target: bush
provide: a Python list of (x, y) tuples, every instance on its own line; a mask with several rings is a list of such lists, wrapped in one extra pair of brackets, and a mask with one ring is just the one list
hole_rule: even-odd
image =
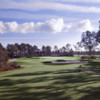
[(96, 57), (94, 56), (90, 56), (90, 59), (96, 59)]
[(14, 62), (10, 64), (11, 67), (15, 69), (20, 68), (22, 67), (16, 64), (18, 63)]
[(82, 60), (87, 59), (89, 58), (86, 56), (81, 56), (81, 58)]
[(89, 56), (91, 57), (87, 56), (81, 56), (81, 60), (90, 59), (96, 59), (96, 57), (94, 56)]

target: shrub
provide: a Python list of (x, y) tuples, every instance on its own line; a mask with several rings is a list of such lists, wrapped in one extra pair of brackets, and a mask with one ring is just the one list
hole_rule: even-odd
[(94, 56), (89, 56), (91, 57), (87, 56), (81, 56), (81, 60), (90, 59), (96, 59), (96, 57)]

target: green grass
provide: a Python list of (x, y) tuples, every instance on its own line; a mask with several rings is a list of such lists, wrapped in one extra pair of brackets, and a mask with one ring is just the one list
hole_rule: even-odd
[[(78, 72), (77, 71), (77, 67), (81, 64), (77, 64), (59, 65), (52, 65), (44, 64), (43, 62), (49, 61), (62, 60), (75, 60), (78, 58), (76, 57), (34, 57), (27, 58), (23, 57), (24, 58), (17, 59), (16, 62), (23, 67), (22, 68), (22, 69), (10, 71), (8, 71), (0, 73), (0, 100), (100, 100), (100, 75), (90, 71)], [(88, 64), (90, 65), (83, 65), (86, 66), (92, 66), (92, 63)], [(97, 60), (93, 62), (99, 62)], [(98, 66), (100, 65), (99, 63)]]

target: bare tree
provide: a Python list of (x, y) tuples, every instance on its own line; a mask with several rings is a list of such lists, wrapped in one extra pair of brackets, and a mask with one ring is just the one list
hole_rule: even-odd
[(69, 44), (66, 44), (66, 51), (69, 52), (71, 48), (71, 44), (67, 43)]
[(8, 66), (8, 61), (9, 57), (8, 57), (6, 49), (0, 44), (0, 67), (8, 67), (9, 65)]
[(79, 57), (82, 47), (81, 42), (77, 42), (75, 46), (74, 44), (75, 51), (77, 55), (78, 53), (78, 57)]

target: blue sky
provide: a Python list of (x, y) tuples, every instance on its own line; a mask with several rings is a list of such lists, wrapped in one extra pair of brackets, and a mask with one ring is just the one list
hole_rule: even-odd
[(0, 0), (0, 41), (5, 47), (9, 42), (9, 44), (18, 43), (29, 43), (33, 45), (36, 45), (40, 47), (43, 45), (49, 45), (53, 47), (55, 45), (57, 45), (59, 47), (66, 45), (68, 43), (72, 44), (72, 45), (79, 41), (80, 41), (82, 32), (87, 31), (85, 30), (96, 31), (98, 30), (98, 22), (100, 19), (100, 0), (83, 0), (85, 1), (79, 0)]

